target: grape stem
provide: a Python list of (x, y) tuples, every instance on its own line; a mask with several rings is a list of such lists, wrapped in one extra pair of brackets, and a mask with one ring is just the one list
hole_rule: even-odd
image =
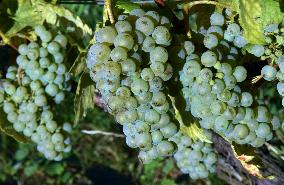
[(94, 135), (102, 135), (106, 136), (121, 137), (125, 137), (124, 135), (115, 133), (102, 131), (98, 130), (82, 130), (81, 132), (85, 134)]
[(21, 80), (23, 72), (21, 68), (19, 67), (17, 71), (17, 80), (19, 85), (21, 85)]
[(2, 42), (1, 40), (0, 45), (8, 45), (18, 52), (18, 51), (17, 47), (12, 44), (9, 37), (6, 37), (4, 33), (1, 31), (0, 32), (0, 38), (2, 38)]
[(199, 0), (201, 1), (196, 1), (190, 2), (184, 5), (184, 10), (187, 10), (188, 13), (189, 11), (193, 6), (203, 4), (209, 4), (223, 7), (227, 8), (231, 7), (227, 4), (221, 3), (215, 1), (203, 0)]
[(113, 7), (113, 5), (112, 0), (105, 0), (105, 8), (107, 12), (109, 20), (110, 20), (111, 24), (114, 24), (115, 22), (115, 21), (112, 9)]

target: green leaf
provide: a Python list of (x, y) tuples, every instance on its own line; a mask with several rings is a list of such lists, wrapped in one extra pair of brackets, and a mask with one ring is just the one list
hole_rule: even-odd
[(31, 1), (32, 0), (18, 0), (18, 8), (14, 17), (13, 18), (15, 22), (14, 24), (6, 34), (7, 34), (7, 36), (13, 35), (20, 31), (24, 28), (28, 26), (34, 27), (35, 26), (43, 23), (43, 20), (39, 12), (37, 12), (37, 10), (33, 5)]
[(262, 13), (262, 26), (264, 27), (268, 25), (269, 24), (274, 23), (278, 23), (282, 22), (282, 21), (284, 17), (284, 13), (282, 12), (281, 11), (279, 4), (279, 3), (273, 0), (263, 0), (261, 1)]
[(167, 160), (165, 165), (164, 165), (163, 169), (162, 169), (164, 174), (167, 174), (171, 172), (169, 171), (172, 171), (174, 169), (175, 165), (174, 161), (172, 159), (168, 159), (170, 160)]
[(60, 163), (54, 163), (47, 165), (46, 170), (47, 173), (52, 176), (57, 175), (61, 175), (64, 171), (64, 166)]
[(229, 5), (230, 9), (236, 12), (239, 12), (239, 0), (218, 0), (219, 3), (221, 3)]
[(134, 9), (137, 9), (141, 7), (137, 4), (129, 1), (123, 0), (118, 0), (115, 4), (116, 7), (120, 9), (123, 9), (124, 11), (124, 13), (128, 13)]
[(169, 179), (165, 178), (161, 180), (161, 185), (176, 185), (175, 181), (173, 179)]
[(39, 168), (38, 164), (34, 163), (36, 164), (30, 164), (25, 166), (24, 171), (25, 176), (29, 177), (33, 175), (34, 173), (35, 175), (35, 173), (38, 169)]
[(90, 78), (89, 73), (85, 72), (81, 75), (79, 82), (78, 83), (78, 84), (76, 92), (74, 104), (75, 110), (75, 124), (77, 124), (81, 118), (85, 116), (88, 109), (93, 109), (95, 105), (95, 97), (94, 99), (95, 93), (95, 88), (94, 83)]
[(264, 27), (269, 24), (272, 23), (280, 23), (283, 19), (284, 15), (281, 11), (279, 5), (279, 3), (273, 0), (240, 0), (240, 13), (239, 20), (241, 25), (244, 30), (244, 35), (247, 41), (252, 44), (265, 44), (265, 40), (263, 32)]
[(16, 151), (15, 158), (15, 159), (19, 161), (22, 160), (28, 156), (29, 152), (29, 151), (27, 147), (21, 147)]
[[(184, 123), (183, 118), (180, 112), (176, 106), (175, 104), (176, 104), (174, 97), (169, 96), (172, 102), (173, 108), (174, 108), (175, 118), (179, 123), (180, 125), (180, 129), (182, 133), (188, 136), (195, 141), (196, 140), (200, 140), (203, 142), (212, 143), (212, 142), (205, 133), (204, 130), (199, 127), (198, 126), (196, 122), (196, 121), (189, 119), (185, 119), (190, 122), (188, 123)], [(186, 113), (189, 114), (191, 113)]]
[(86, 61), (85, 63), (86, 57), (86, 52), (81, 52), (77, 57), (69, 72), (70, 72), (71, 75), (75, 76), (75, 77), (79, 75), (86, 70)]
[[(73, 13), (67, 9), (62, 6), (60, 6), (45, 2), (44, 0), (18, 0), (18, 8), (13, 18), (15, 22), (13, 26), (9, 30), (6, 34), (10, 38), (23, 29), (27, 27), (32, 27), (43, 24), (44, 21), (52, 25), (55, 25), (60, 27), (64, 27), (65, 32), (69, 24), (64, 25), (62, 24), (59, 25), (59, 20), (64, 17), (69, 23), (73, 23), (76, 27), (80, 29), (82, 33), (81, 37), (88, 35), (92, 35), (92, 29), (87, 25), (83, 23), (81, 19), (77, 16), (73, 15)], [(77, 35), (79, 35), (78, 33), (76, 29)]]
[(83, 34), (87, 34), (92, 35), (92, 29), (86, 24), (84, 24), (80, 18), (72, 13), (71, 11), (67, 9), (62, 6), (55, 5), (47, 3), (41, 0), (34, 0), (34, 1), (39, 3), (35, 4), (36, 6), (37, 11), (41, 12), (41, 15), (46, 22), (51, 24), (55, 24), (57, 22), (58, 18), (63, 17), (67, 19), (68, 21), (73, 23), (85, 33)]
[(28, 142), (28, 139), (19, 133), (14, 130), (13, 127), (12, 123), (9, 122), (6, 117), (6, 113), (1, 109), (0, 110), (0, 131), (4, 133), (9, 136), (10, 136), (19, 142), (23, 142), (24, 143)]
[(259, 0), (240, 0), (240, 16), (239, 14), (240, 23), (244, 31), (244, 36), (249, 43), (256, 44), (264, 44), (265, 42), (264, 36), (263, 33), (263, 27), (260, 20), (261, 14), (262, 13), (261, 8), (261, 4)]

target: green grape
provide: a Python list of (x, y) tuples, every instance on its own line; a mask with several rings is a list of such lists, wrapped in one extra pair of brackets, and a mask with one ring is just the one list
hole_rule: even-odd
[(165, 138), (169, 138), (173, 136), (173, 135), (177, 133), (177, 127), (174, 123), (170, 123), (164, 127), (160, 128), (160, 130), (162, 134)]
[(251, 106), (252, 102), (253, 104), (253, 99), (252, 95), (248, 92), (243, 92), (241, 95), (241, 105), (245, 107), (247, 107)]
[(131, 50), (132, 49), (134, 44), (134, 40), (132, 36), (130, 34), (126, 33), (122, 33), (120, 34), (119, 34), (115, 37), (114, 42), (114, 46), (117, 47), (122, 47), (128, 50)]
[(256, 130), (255, 130), (257, 137), (265, 139), (263, 138), (265, 138), (270, 134), (271, 130), (268, 124), (266, 123), (260, 123)]
[(156, 47), (155, 40), (152, 38), (154, 37), (146, 36), (143, 42), (142, 46), (142, 50), (146, 52), (150, 52), (152, 50)]
[(145, 113), (145, 121), (151, 123), (155, 123), (159, 121), (160, 119), (160, 114), (156, 111), (153, 109), (148, 109)]
[(152, 36), (157, 44), (167, 46), (169, 46), (171, 41), (171, 35), (168, 29), (166, 28), (168, 27), (162, 26), (157, 26), (154, 30), (152, 34)]
[[(128, 21), (122, 20), (121, 21), (117, 21), (115, 25), (116, 31), (119, 33), (130, 32), (132, 31), (132, 27), (130, 23)], [(103, 31), (106, 33), (108, 32)], [(113, 35), (114, 37), (114, 34)]]
[(211, 51), (207, 51), (203, 53), (201, 57), (201, 61), (204, 66), (206, 67), (210, 67), (214, 66), (217, 62), (217, 57), (215, 53)]
[(136, 69), (136, 65), (134, 61), (135, 60), (130, 59), (132, 58), (127, 58), (129, 59), (124, 60), (120, 63), (121, 65), (121, 69), (122, 73), (128, 76), (129, 76), (135, 73)]
[(54, 41), (55, 41), (60, 44), (62, 48), (65, 48), (67, 46), (68, 42), (67, 38), (63, 35), (61, 34), (59, 34), (55, 36)]
[(155, 62), (159, 62), (166, 63), (168, 60), (168, 53), (166, 49), (162, 47), (158, 46), (159, 47), (156, 47), (152, 50), (150, 52), (150, 59), (152, 63)]
[(22, 55), (27, 55), (28, 53), (29, 48), (28, 47), (26, 44), (21, 44), (18, 48), (19, 53)]
[(49, 43), (47, 47), (48, 52), (52, 54), (58, 53), (60, 49), (60, 44), (59, 44), (55, 41), (53, 41)]
[(153, 80), (154, 76), (155, 76), (153, 70), (150, 68), (144, 68), (143, 70), (142, 68), (141, 74), (141, 78), (146, 81), (150, 81)]
[(131, 90), (134, 94), (139, 96), (140, 95), (144, 94), (148, 91), (149, 87), (148, 83), (147, 82), (143, 80), (138, 78), (139, 79), (134, 79), (132, 83), (131, 84)]
[(127, 58), (127, 53), (126, 49), (125, 49), (121, 47), (117, 47), (115, 48), (110, 52), (110, 56), (113, 61), (116, 62), (120, 61), (128, 59)]
[(162, 142), (158, 143), (157, 148), (158, 153), (162, 156), (164, 156), (171, 155), (174, 151), (175, 150), (174, 146), (171, 142), (167, 141), (160, 141)]
[(135, 24), (136, 30), (140, 31), (146, 35), (147, 36), (151, 35), (153, 33), (154, 29), (154, 22), (149, 18), (144, 16), (139, 18), (138, 18)]

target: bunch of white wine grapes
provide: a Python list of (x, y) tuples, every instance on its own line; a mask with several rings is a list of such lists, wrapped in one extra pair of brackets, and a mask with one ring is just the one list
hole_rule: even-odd
[(177, 150), (175, 154), (174, 153), (174, 157), (177, 162), (177, 166), (181, 169), (182, 173), (189, 174), (189, 176), (193, 179), (198, 179), (207, 178), (209, 174), (210, 173), (214, 173), (215, 171), (215, 164), (217, 160), (217, 156), (211, 144), (193, 140), (189, 137), (180, 132), (176, 133), (171, 139), (173, 141), (177, 144)]
[(152, 11), (145, 12), (141, 9), (135, 9), (127, 15), (120, 15), (118, 20), (114, 26), (106, 26), (96, 31), (95, 36), (96, 43), (90, 47), (87, 59), (87, 65), (90, 71), (91, 78), (96, 82), (96, 86), (107, 106), (108, 112), (115, 116), (117, 122), (123, 125), (123, 131), (126, 136), (126, 143), (130, 148), (140, 148), (139, 159), (144, 163), (148, 163), (159, 157), (172, 156), (177, 150), (177, 144), (173, 138), (178, 131), (178, 127), (170, 111), (171, 107), (167, 95), (167, 88), (163, 82), (172, 78), (173, 72), (172, 67), (168, 60), (168, 52), (165, 47), (170, 46), (172, 37), (169, 30), (171, 25), (167, 17), (161, 16), (156, 12)]
[(260, 57), (261, 60), (269, 60), (270, 62), (262, 68), (261, 73), (261, 77), (267, 81), (271, 81), (278, 80), (278, 82), (276, 86), (278, 93), (283, 97), (282, 100), (282, 105), (284, 108), (284, 55), (283, 51), (284, 47), (284, 35), (283, 37), (284, 30), (284, 26), (282, 22), (280, 25), (272, 23), (274, 24), (272, 24), (267, 25), (264, 29), (265, 38), (266, 44), (264, 45), (250, 45), (247, 50), (251, 53), (257, 57)]
[(0, 79), (0, 106), (3, 107), (3, 111), (7, 114), (7, 120), (12, 123), (15, 130), (30, 138), (33, 142), (37, 144), (37, 150), (43, 154), (47, 159), (58, 161), (62, 159), (64, 152), (69, 152), (71, 149), (70, 138), (66, 136), (71, 132), (72, 128), (69, 122), (62, 125), (57, 123), (50, 103), (54, 102), (57, 104), (61, 103), (65, 97), (65, 92), (70, 90), (68, 82), (70, 78), (64, 62), (65, 49), (67, 45), (67, 39), (64, 35), (60, 34), (53, 36), (51, 32), (47, 30), (42, 26), (36, 26), (34, 30), (39, 39), (35, 42), (31, 42), (27, 44), (21, 44), (18, 49), (20, 55), (16, 58), (17, 66), (10, 66), (7, 71), (5, 79)]
[(128, 15), (121, 15), (114, 26), (106, 26), (96, 31), (95, 36), (96, 43), (90, 47), (88, 54), (87, 63), (92, 78), (96, 83), (96, 87), (101, 94), (108, 108), (108, 112), (114, 115), (117, 122), (123, 125), (123, 130), (126, 137), (126, 142), (129, 147), (141, 149), (139, 157), (145, 164), (160, 156), (165, 156), (172, 155), (175, 150), (174, 144), (167, 139), (176, 133), (178, 128), (172, 121), (169, 112), (170, 105), (167, 99), (166, 90), (163, 83), (171, 78), (172, 74), (172, 68), (168, 61), (168, 53), (165, 47), (171, 44), (171, 35), (169, 29), (169, 21), (165, 16), (160, 16), (157, 12), (151, 11), (145, 12), (141, 9), (135, 9)]
[(188, 104), (188, 108), (193, 116), (200, 119), (200, 126), (206, 129), (211, 129), (227, 138), (240, 144), (249, 144), (255, 147), (259, 147), (269, 140), (273, 138), (272, 130), (278, 129), (280, 125), (280, 121), (278, 117), (272, 115), (266, 106), (256, 101), (251, 93), (242, 91), (238, 84), (245, 81), (247, 76), (247, 70), (242, 66), (238, 64), (238, 60), (242, 55), (238, 48), (244, 47), (247, 44), (242, 35), (240, 26), (236, 23), (227, 23), (223, 15), (219, 13), (213, 13), (210, 18), (210, 22), (211, 26), (205, 31), (203, 42), (204, 47), (201, 56), (194, 54), (194, 44), (188, 40), (184, 44), (184, 50), (188, 51), (183, 69), (180, 72), (180, 80), (183, 86), (183, 94)]

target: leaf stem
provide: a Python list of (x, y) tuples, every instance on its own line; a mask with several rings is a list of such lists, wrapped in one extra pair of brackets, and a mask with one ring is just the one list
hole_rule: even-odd
[(0, 36), (2, 39), (2, 44), (0, 41), (0, 45), (8, 45), (18, 52), (18, 48), (11, 43), (10, 38), (6, 37), (4, 33), (1, 31), (0, 32)]

